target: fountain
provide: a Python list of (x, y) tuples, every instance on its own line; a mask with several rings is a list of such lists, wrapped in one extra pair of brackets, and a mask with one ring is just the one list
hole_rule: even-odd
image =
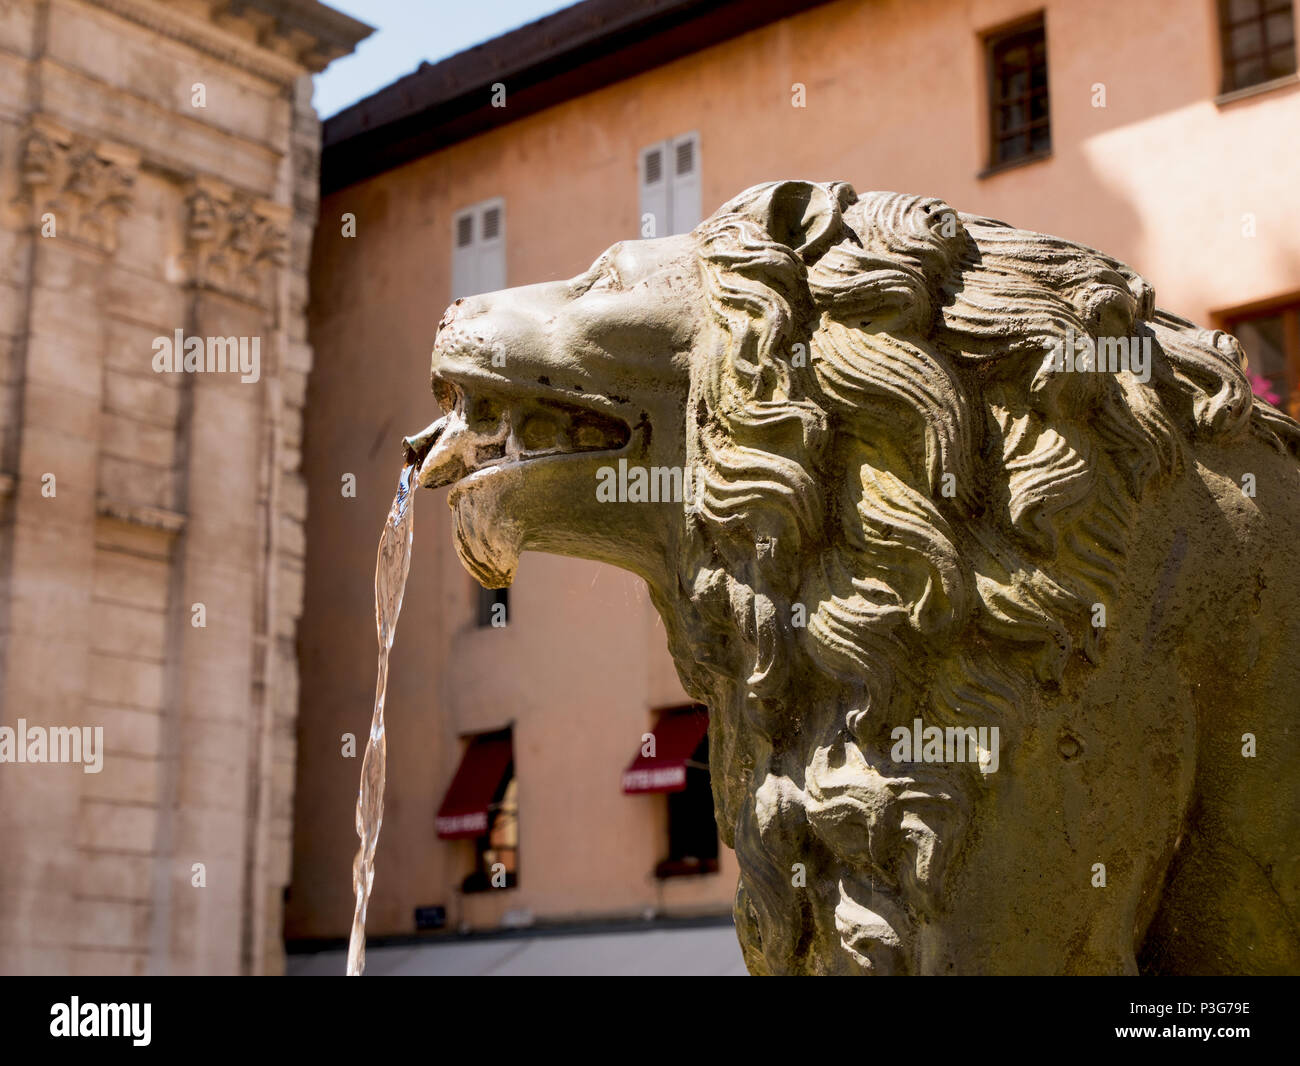
[[(710, 707), (709, 746), (720, 834), (740, 859), (735, 928), (754, 974), (1262, 973), (1300, 970), (1300, 937), (1289, 911), (1300, 863), (1300, 734), (1293, 726), (1300, 676), (1300, 578), (1292, 560), (1300, 525), (1300, 425), (1252, 394), (1237, 341), (1157, 309), (1150, 284), (1123, 263), (1077, 244), (957, 211), (932, 197), (856, 192), (846, 184), (787, 181), (755, 186), (686, 235), (614, 245), (580, 277), (458, 300), (443, 318), (435, 344), (433, 390), (447, 418), (406, 443), (419, 485), (449, 485), (455, 543), (465, 567), (486, 587), (508, 586), (525, 549), (572, 555), (619, 565), (646, 580), (686, 692)], [(689, 493), (597, 494), (613, 467), (693, 487)], [(378, 825), (366, 775), (359, 807), (358, 915)], [(381, 620), (380, 777), (385, 626)]]

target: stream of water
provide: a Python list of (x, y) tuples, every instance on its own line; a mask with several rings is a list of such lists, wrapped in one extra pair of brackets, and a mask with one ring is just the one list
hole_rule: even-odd
[(353, 883), (356, 901), (350, 937), (346, 971), (349, 976), (361, 976), (365, 965), (365, 919), (374, 877), (374, 858), (382, 821), (386, 766), (386, 748), (384, 708), (388, 675), (388, 664), (410, 564), (413, 538), (413, 501), (417, 463), (409, 462), (402, 469), (396, 494), (380, 538), (375, 575), (375, 609), (379, 648), (376, 692), (371, 726), (363, 761), (355, 820), (360, 843), (353, 865)]

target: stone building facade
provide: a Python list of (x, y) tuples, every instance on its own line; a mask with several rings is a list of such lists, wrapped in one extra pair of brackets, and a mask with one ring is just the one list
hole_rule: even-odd
[[(306, 487), (300, 474), (302, 410), (312, 353), (306, 338), (307, 265), (317, 212), (319, 126), (311, 105), (310, 74), (353, 48), (370, 28), (310, 0), (0, 0), (0, 760), (0, 973), (268, 973), (282, 969), (281, 908), (289, 873), (298, 685), (294, 639), (302, 598)], [(47, 760), (78, 755), (66, 727), (88, 727), (81, 764)]]

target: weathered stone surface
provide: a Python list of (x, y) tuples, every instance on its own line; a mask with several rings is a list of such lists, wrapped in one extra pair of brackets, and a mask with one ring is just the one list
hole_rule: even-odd
[[(156, 0), (0, 1), (0, 587), (0, 726), (102, 727), (106, 763), (98, 773), (41, 764), (0, 765), (0, 973), (256, 973), (281, 971), (281, 897), (288, 878), (278, 840), (292, 783), (259, 767), (293, 765), (294, 743), (270, 723), (295, 709), (296, 662), (282, 655), (267, 677), (255, 671), (276, 634), (292, 639), (302, 608), (302, 580), (279, 581), (281, 557), (303, 553), (300, 407), (312, 355), (304, 340), (305, 257), (315, 212), (294, 213), (316, 200), (319, 127), (311, 110), (310, 73), (363, 37), (367, 27), (310, 0), (295, 3), (292, 28), (276, 17), (276, 4), (207, 5)], [(178, 334), (203, 340), (231, 338), (260, 346), (258, 372), (250, 377), (157, 366), (158, 341)], [(189, 882), (192, 862), (209, 862), (209, 887), (198, 893)], [(191, 609), (201, 602), (207, 622), (193, 626)], [(293, 377), (279, 379), (291, 343)]]
[(647, 580), (686, 690), (711, 707), (710, 751), (719, 828), (741, 861), (735, 918), (753, 973), (1293, 973), (1300, 965), (1300, 740), (1293, 723), (1300, 682), (1300, 580), (1292, 560), (1300, 525), (1300, 426), (1251, 394), (1237, 341), (1158, 310), (1148, 282), (1104, 253), (966, 214), (935, 199), (787, 181), (747, 190), (686, 236), (615, 245), (578, 279), (459, 300), (444, 316), (434, 350), (435, 393), (447, 417), (412, 442), (425, 486), (447, 485), (460, 559), (485, 586), (508, 585), (524, 549), (573, 555), (618, 564)]

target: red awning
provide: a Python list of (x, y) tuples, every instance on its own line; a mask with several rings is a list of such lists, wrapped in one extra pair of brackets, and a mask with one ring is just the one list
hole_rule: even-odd
[(488, 833), (488, 811), (512, 762), (512, 741), (508, 734), (473, 739), (466, 750), (437, 815), (436, 821), (437, 835), (444, 839), (475, 837)]
[(708, 722), (707, 711), (702, 707), (681, 711), (665, 712), (659, 719), (654, 728), (654, 756), (642, 755), (643, 746), (623, 773), (622, 789), (627, 794), (680, 791), (686, 787), (686, 764), (707, 732)]

